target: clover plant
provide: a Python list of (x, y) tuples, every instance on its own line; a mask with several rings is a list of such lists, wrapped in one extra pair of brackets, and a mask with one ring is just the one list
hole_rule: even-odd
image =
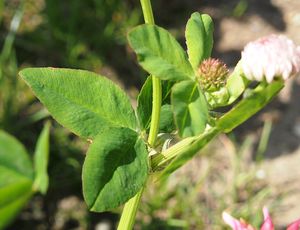
[(247, 77), (243, 69), (244, 64), (242, 59), (230, 74), (224, 63), (211, 57), (213, 45), (213, 21), (209, 15), (196, 12), (191, 15), (186, 25), (185, 35), (187, 51), (182, 47), (170, 32), (154, 23), (150, 0), (141, 0), (145, 23), (134, 28), (128, 34), (128, 43), (137, 56), (140, 66), (150, 74), (137, 97), (138, 104), (135, 111), (132, 107), (129, 98), (123, 90), (105, 77), (85, 70), (54, 68), (25, 68), (19, 74), (31, 88), (37, 97), (47, 108), (55, 120), (83, 139), (89, 140), (90, 144), (83, 166), (82, 175), (83, 194), (86, 203), (91, 211), (102, 212), (125, 204), (118, 229), (132, 229), (140, 200), (147, 183), (148, 178), (154, 176), (158, 179), (165, 178), (187, 162), (218, 134), (230, 132), (264, 107), (284, 87), (284, 82), (279, 73), (271, 82), (261, 78), (253, 84), (249, 84), (255, 80)]

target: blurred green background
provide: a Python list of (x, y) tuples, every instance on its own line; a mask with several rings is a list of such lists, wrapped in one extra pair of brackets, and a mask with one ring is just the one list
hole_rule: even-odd
[[(86, 69), (105, 75), (125, 89), (132, 99), (132, 105), (147, 74), (138, 67), (133, 53), (126, 43), (126, 32), (143, 21), (138, 0), (0, 0), (0, 42), (1, 46), (0, 61), (0, 128), (15, 136), (24, 144), (29, 151), (33, 152), (36, 140), (46, 120), (51, 120), (48, 113), (18, 76), (18, 70), (30, 66), (48, 66)], [(137, 220), (136, 229), (226, 229), (221, 220), (221, 212), (226, 209), (237, 216), (241, 216), (258, 227), (262, 218), (260, 210), (264, 204), (269, 204), (273, 210), (277, 209), (289, 190), (282, 190), (271, 184), (262, 161), (266, 157), (273, 159), (284, 153), (294, 153), (298, 148), (299, 137), (293, 132), (288, 132), (286, 138), (294, 142), (287, 144), (287, 149), (278, 150), (276, 143), (270, 148), (268, 144), (269, 138), (276, 138), (289, 125), (299, 119), (300, 109), (289, 110), (297, 104), (295, 99), (299, 93), (299, 83), (293, 81), (284, 94), (261, 113), (228, 136), (221, 136), (205, 149), (205, 158), (197, 158), (165, 182), (151, 182), (144, 197)], [(260, 36), (276, 32), (286, 33), (299, 43), (300, 38), (294, 29), (300, 26), (299, 15), (300, 6), (297, 0), (291, 0), (288, 6), (279, 1), (239, 0), (210, 0), (163, 1), (153, 0), (153, 8), (157, 24), (170, 30), (184, 46), (183, 36), (185, 24), (192, 12), (198, 11), (210, 14), (215, 21), (215, 47), (213, 53), (214, 57), (219, 57), (231, 67), (235, 65), (240, 57), (240, 51), (246, 43)], [(46, 196), (36, 195), (24, 209), (8, 229), (104, 229), (114, 229), (119, 218), (120, 209), (104, 213), (89, 213), (84, 204), (81, 191), (81, 168), (88, 143), (76, 137), (52, 120), (50, 143), (50, 161), (49, 165), (50, 187)], [(288, 122), (280, 114), (285, 112), (290, 114)], [(283, 225), (294, 216), (290, 216), (278, 224)], [(275, 127), (271, 133), (271, 125)], [(278, 125), (279, 120), (283, 126)]]

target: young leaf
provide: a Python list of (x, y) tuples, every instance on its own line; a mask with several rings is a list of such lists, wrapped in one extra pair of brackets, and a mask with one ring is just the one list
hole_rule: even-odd
[(152, 78), (150, 75), (146, 80), (138, 96), (137, 101), (137, 114), (140, 126), (143, 131), (147, 130), (149, 128), (151, 119), (152, 107)]
[[(149, 129), (151, 120), (152, 106), (152, 78), (150, 75), (145, 82), (141, 90), (137, 100), (138, 101), (137, 112), (138, 117), (139, 121), (142, 131), (145, 131)], [(162, 81), (162, 107), (159, 128), (160, 126), (160, 131), (164, 132), (168, 129), (171, 133), (171, 130), (174, 130), (174, 125), (173, 116), (170, 110), (169, 111), (170, 103), (170, 99), (171, 89), (174, 84), (174, 82), (170, 81)]]
[(43, 130), (38, 139), (34, 155), (34, 161), (35, 177), (33, 186), (35, 191), (39, 191), (43, 194), (45, 194), (48, 188), (49, 180), (47, 171), (49, 154), (49, 136), (50, 122), (46, 123)]
[(33, 179), (33, 174), (34, 176), (33, 170), (32, 163), (26, 150), (22, 144), (16, 139), (12, 136), (3, 131), (0, 130), (0, 166), (16, 173), (31, 180)]
[(148, 155), (146, 147), (143, 141), (139, 137), (137, 133), (130, 129), (126, 128), (120, 128), (110, 127), (99, 134), (94, 140), (88, 151), (83, 167), (83, 191), (85, 200), (90, 210), (100, 212), (117, 207), (131, 198), (139, 191), (144, 184), (146, 180), (148, 172)]
[(179, 135), (182, 137), (186, 137), (193, 136), (197, 135), (203, 132), (206, 126), (208, 119), (208, 109), (206, 101), (204, 96), (198, 87), (197, 83), (190, 81), (184, 81), (174, 85), (171, 98), (172, 102), (172, 106), (175, 119), (175, 123), (179, 131)]
[(206, 44), (204, 55), (204, 59), (209, 58), (211, 55), (212, 50), (213, 46), (213, 38), (214, 26), (212, 18), (207, 14), (202, 14), (201, 17), (203, 22), (206, 35), (205, 45)]
[(201, 62), (205, 59), (210, 58), (213, 45), (213, 24), (212, 20), (209, 15), (199, 13), (195, 11), (191, 16), (187, 23), (186, 28), (185, 37), (186, 35), (186, 42), (188, 50), (189, 60), (195, 71)]
[(32, 164), (26, 151), (22, 144), (12, 136), (11, 136), (3, 131), (0, 131), (0, 229), (2, 229), (10, 223), (20, 211), (27, 202), (33, 193), (32, 191), (33, 175), (33, 169)]
[(226, 85), (226, 89), (228, 90), (229, 95), (229, 99), (226, 105), (230, 105), (231, 104), (243, 93), (249, 82), (244, 76), (243, 78), (243, 72), (241, 67), (241, 63), (239, 62), (236, 66), (233, 72), (228, 78)]
[(136, 122), (135, 115), (128, 98), (122, 90), (106, 78), (91, 72), (80, 70), (52, 68), (28, 68), (20, 71), (21, 76), (32, 89), (41, 102), (44, 104), (55, 119), (64, 126), (68, 128), (73, 132), (78, 135), (85, 138), (94, 138), (104, 128), (108, 126), (122, 126), (136, 130)]
[(162, 104), (161, 110), (160, 121), (159, 128), (160, 132), (169, 133), (171, 133), (174, 129), (175, 131), (175, 126), (174, 121), (172, 107), (170, 104), (164, 104), (163, 106)]
[(166, 80), (179, 80), (194, 79), (194, 72), (192, 67), (189, 62), (186, 54), (180, 45), (172, 35), (166, 30), (158, 26), (145, 24), (137, 27), (132, 30), (128, 35), (129, 44), (137, 54), (138, 60), (141, 66), (152, 75), (160, 78)]
[(283, 81), (274, 81), (273, 83), (266, 85), (262, 83), (256, 87), (253, 91), (250, 92), (250, 95), (247, 96), (242, 100), (228, 112), (220, 118), (217, 122), (217, 127), (225, 132), (229, 132), (233, 129), (239, 125), (244, 122), (260, 110), (273, 99), (273, 97), (277, 95), (284, 85)]
[[(22, 188), (22, 195), (17, 196), (19, 197), (14, 197), (10, 203), (7, 203), (3, 205), (0, 205), (0, 229), (5, 229), (5, 227), (9, 225), (19, 213), (22, 209), (27, 203), (31, 197), (33, 193), (31, 189), (31, 184), (28, 184), (28, 186)], [(0, 194), (1, 197), (3, 195), (1, 194)]]

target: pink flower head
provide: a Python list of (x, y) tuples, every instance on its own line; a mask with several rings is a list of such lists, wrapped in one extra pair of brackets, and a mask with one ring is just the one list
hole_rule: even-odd
[[(223, 212), (222, 216), (225, 223), (229, 225), (232, 229), (233, 230), (255, 230), (255, 228), (251, 225), (247, 223), (243, 220), (238, 220), (233, 217), (229, 214), (225, 212)], [(261, 230), (274, 230), (274, 226), (272, 220), (266, 207), (263, 208), (264, 221), (260, 229)], [(287, 227), (287, 230), (299, 230), (300, 228), (300, 219), (298, 219)]]
[(265, 78), (269, 84), (275, 77), (281, 77), (285, 80), (294, 75), (300, 71), (300, 46), (297, 47), (290, 39), (283, 35), (273, 35), (275, 34), (258, 39), (258, 40), (247, 44), (242, 52), (242, 66), (245, 76), (250, 80), (262, 81)]

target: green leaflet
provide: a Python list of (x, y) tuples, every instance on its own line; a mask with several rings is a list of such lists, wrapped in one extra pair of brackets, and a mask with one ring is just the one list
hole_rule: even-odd
[(34, 186), (33, 184), (34, 190), (40, 191), (43, 194), (45, 194), (48, 188), (49, 180), (47, 171), (49, 154), (49, 135), (50, 123), (46, 123), (42, 132), (39, 137), (36, 147), (34, 157), (34, 165), (35, 173)]
[[(146, 80), (138, 96), (137, 102), (138, 102), (137, 110), (137, 114), (139, 121), (142, 132), (148, 130), (150, 127), (152, 108), (152, 78), (150, 75)], [(160, 132), (170, 132), (174, 130), (174, 122), (172, 113), (170, 109), (170, 99), (171, 89), (174, 83), (175, 82), (169, 81), (162, 81), (162, 104), (160, 120), (159, 128)]]
[(207, 58), (211, 56), (211, 54), (213, 46), (213, 38), (214, 26), (212, 18), (207, 14), (201, 14), (201, 16), (203, 23), (206, 35), (205, 43), (206, 45), (204, 54), (204, 58)]
[(213, 46), (213, 31), (214, 29), (213, 22), (210, 16), (206, 14), (201, 14), (195, 11), (191, 16), (187, 23), (186, 28), (185, 34), (186, 38), (187, 50), (189, 56), (189, 60), (195, 71), (201, 62), (205, 59), (210, 58)]
[(85, 200), (91, 211), (100, 212), (114, 208), (124, 203), (136, 194), (144, 184), (147, 178), (148, 170), (148, 154), (145, 143), (139, 137), (137, 133), (130, 129), (126, 128), (120, 128), (110, 127), (99, 134), (94, 140), (87, 153), (83, 168), (83, 191)]
[(194, 72), (192, 67), (189, 62), (186, 54), (180, 45), (172, 35), (166, 30), (158, 26), (145, 24), (137, 27), (132, 30), (128, 35), (128, 39), (129, 43), (132, 48), (136, 53), (140, 64), (144, 69), (152, 75), (160, 78), (164, 80), (179, 80), (194, 79)]
[(184, 81), (174, 85), (172, 89), (172, 97), (171, 95), (173, 114), (174, 112), (175, 123), (179, 131), (179, 135), (182, 137), (196, 136), (203, 132), (206, 126), (209, 117), (208, 113), (208, 109), (206, 101), (196, 82), (190, 81)]
[(29, 178), (24, 177), (16, 172), (8, 170), (8, 169), (1, 165), (0, 168), (0, 173), (1, 173), (0, 177), (1, 181), (0, 190), (0, 209), (8, 205), (21, 196), (30, 191), (32, 191), (32, 180), (28, 179)]
[(139, 124), (142, 130), (143, 131), (147, 130), (150, 126), (152, 109), (152, 78), (153, 77), (149, 76), (144, 83), (144, 84), (138, 96), (137, 101), (137, 114), (139, 122)]
[(14, 198), (12, 202), (7, 204), (4, 206), (0, 206), (0, 229), (4, 229), (7, 225), (9, 225), (18, 214), (25, 204), (28, 202), (32, 195), (31, 186), (27, 186), (29, 187), (22, 189), (23, 193), (23, 194), (15, 198)]
[(176, 127), (175, 127), (173, 115), (172, 106), (169, 104), (163, 104), (161, 108), (161, 113), (159, 127), (160, 132), (166, 133), (170, 133), (175, 130)]
[[(8, 170), (12, 171), (19, 174), (19, 175), (28, 179), (31, 180), (33, 179), (33, 169), (31, 161), (26, 150), (22, 144), (16, 139), (12, 136), (0, 130), (0, 167), (4, 167)], [(3, 181), (0, 180), (0, 187)]]
[(28, 155), (25, 149), (21, 143), (13, 137), (3, 131), (0, 131), (0, 229), (1, 229), (8, 225), (20, 211), (27, 202), (33, 193), (32, 191), (33, 175), (33, 169), (32, 164)]
[(236, 66), (233, 72), (228, 78), (226, 85), (226, 89), (227, 89), (229, 95), (229, 99), (226, 105), (230, 105), (231, 104), (243, 93), (247, 86), (249, 82), (243, 75), (243, 72), (241, 67), (241, 63), (239, 62)]
[(241, 124), (252, 116), (261, 109), (272, 100), (274, 96), (278, 94), (281, 89), (283, 88), (284, 84), (282, 81), (275, 81), (270, 84), (266, 85), (266, 83), (261, 83), (244, 98), (234, 107), (230, 111), (225, 114), (217, 121), (216, 126), (225, 132), (229, 132), (233, 129)]
[(122, 90), (106, 78), (91, 72), (80, 70), (52, 68), (28, 68), (21, 71), (20, 75), (32, 89), (35, 94), (46, 107), (55, 119), (64, 126), (68, 128), (73, 132), (78, 135), (85, 138), (94, 138), (99, 132), (108, 126), (121, 126), (130, 128), (136, 130), (136, 119), (128, 97)]

